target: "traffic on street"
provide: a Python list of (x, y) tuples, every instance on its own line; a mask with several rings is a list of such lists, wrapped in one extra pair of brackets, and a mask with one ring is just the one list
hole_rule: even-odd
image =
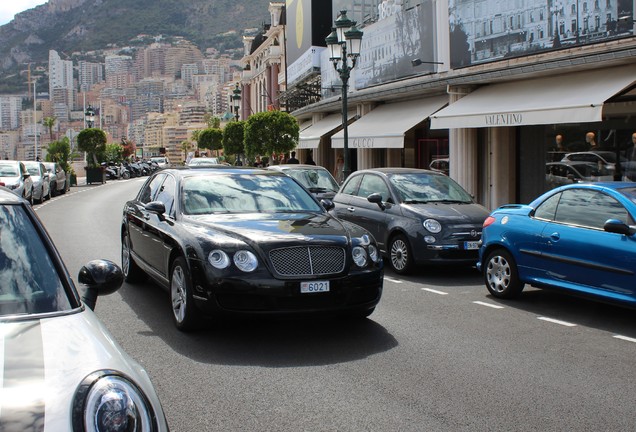
[[(135, 284), (125, 283), (119, 291), (100, 298), (96, 314), (123, 349), (146, 369), (157, 392), (171, 431), (259, 430), (413, 430), (467, 431), (482, 430), (632, 430), (631, 416), (636, 394), (631, 383), (634, 368), (631, 362), (636, 350), (636, 331), (632, 310), (528, 286), (513, 300), (496, 298), (486, 289), (483, 276), (474, 266), (419, 267), (406, 276), (385, 267), (382, 299), (369, 319), (343, 320), (327, 316), (295, 318), (279, 317), (234, 318), (206, 324), (199, 330), (185, 334), (174, 327), (169, 292), (150, 280)], [(146, 178), (140, 178), (72, 188), (69, 192), (34, 206), (72, 275), (76, 275), (86, 260), (101, 258), (121, 263), (121, 230), (123, 205), (137, 195)]]

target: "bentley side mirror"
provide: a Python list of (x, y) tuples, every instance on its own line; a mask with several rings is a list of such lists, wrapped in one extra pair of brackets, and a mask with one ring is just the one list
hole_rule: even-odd
[(321, 204), (325, 209), (327, 211), (333, 210), (335, 208), (335, 204), (331, 200), (327, 199), (322, 199), (320, 202)]

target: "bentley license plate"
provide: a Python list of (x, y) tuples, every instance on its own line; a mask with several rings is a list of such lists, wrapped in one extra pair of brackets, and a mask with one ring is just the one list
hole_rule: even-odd
[(310, 282), (301, 282), (301, 293), (308, 293), (329, 292), (330, 290), (330, 281), (312, 281)]
[(464, 249), (467, 250), (475, 250), (480, 248), (480, 242), (478, 241), (468, 241), (464, 242)]

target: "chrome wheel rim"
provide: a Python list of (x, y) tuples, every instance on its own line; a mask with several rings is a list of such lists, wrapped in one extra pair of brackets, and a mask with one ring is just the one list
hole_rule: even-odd
[(130, 259), (129, 240), (127, 235), (124, 235), (124, 239), (122, 243), (122, 263), (123, 271), (125, 276), (128, 276), (129, 272), (130, 264)]
[(406, 243), (400, 239), (396, 239), (392, 244), (390, 254), (391, 263), (393, 267), (397, 270), (404, 270), (408, 262), (409, 257), (408, 254), (408, 249)]
[(486, 275), (488, 286), (494, 291), (501, 294), (509, 288), (511, 281), (511, 265), (504, 257), (496, 255), (489, 260), (486, 270)]
[(173, 311), (175, 318), (178, 323), (182, 323), (185, 317), (185, 312), (187, 304), (186, 291), (185, 284), (186, 284), (184, 271), (181, 266), (176, 266), (173, 271), (171, 283), (171, 295)]

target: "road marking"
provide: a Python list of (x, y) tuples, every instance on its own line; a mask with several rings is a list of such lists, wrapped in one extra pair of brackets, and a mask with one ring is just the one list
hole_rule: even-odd
[(403, 281), (389, 277), (385, 276), (384, 279), (389, 281), (393, 283), (399, 284), (403, 283)]
[(447, 295), (448, 293), (432, 289), (428, 288), (421, 288), (423, 291), (427, 291), (435, 294), (442, 295)]
[(627, 341), (630, 342), (636, 343), (636, 338), (633, 338), (620, 335), (615, 335), (614, 338)]
[(473, 303), (484, 306), (496, 309), (503, 309), (504, 307), (502, 306), (484, 302), (478, 301), (474, 301)]
[(565, 326), (569, 327), (573, 327), (577, 325), (575, 324), (564, 321), (554, 319), (545, 317), (538, 317), (537, 319)]

